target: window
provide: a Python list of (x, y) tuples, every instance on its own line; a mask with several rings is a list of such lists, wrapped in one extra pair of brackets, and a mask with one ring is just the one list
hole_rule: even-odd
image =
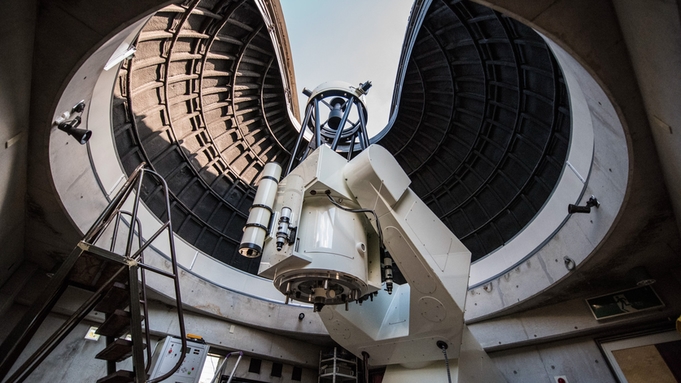
[(281, 377), (282, 375), (282, 371), (283, 365), (280, 363), (273, 363), (272, 366), (271, 374), (270, 375), (274, 377)]
[(302, 368), (294, 365), (291, 379), (294, 381), (301, 381), (302, 379)]
[(250, 360), (249, 370), (247, 370), (251, 373), (260, 374), (261, 367), (261, 363), (262, 361), (260, 359), (252, 358)]
[(199, 383), (210, 383), (215, 375), (217, 367), (219, 366), (221, 361), (223, 357), (213, 354), (208, 354), (203, 366), (200, 377)]

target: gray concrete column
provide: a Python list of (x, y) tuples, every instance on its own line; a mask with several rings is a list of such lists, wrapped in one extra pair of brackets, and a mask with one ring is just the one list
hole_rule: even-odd
[(33, 0), (24, 1), (2, 1), (0, 17), (0, 82), (0, 218), (0, 242), (4, 250), (0, 254), (0, 286), (4, 284), (24, 259), (25, 207), (27, 154), (27, 140), (28, 132), (34, 33), (35, 29), (37, 1)]

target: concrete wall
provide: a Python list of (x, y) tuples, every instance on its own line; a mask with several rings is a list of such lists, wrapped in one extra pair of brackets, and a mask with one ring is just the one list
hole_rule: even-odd
[[(664, 322), (669, 318), (676, 318), (681, 310), (681, 297), (678, 293), (681, 287), (678, 281), (671, 276), (657, 281), (652, 287), (657, 293), (666, 307), (631, 314), (599, 321), (595, 319), (583, 298), (566, 301), (557, 304), (547, 305), (520, 313), (512, 314), (486, 320), (469, 325), (469, 329), (485, 350), (490, 351), (498, 351), (517, 348), (533, 344), (540, 344), (554, 342), (558, 340), (571, 339), (612, 332), (625, 333), (632, 331), (632, 329), (652, 323)], [(584, 298), (589, 298), (597, 295), (584, 296)]]
[[(606, 236), (592, 255), (571, 273), (570, 277), (533, 299), (529, 299), (514, 308), (520, 311), (534, 305), (541, 305), (553, 297), (559, 300), (625, 287), (627, 272), (634, 266), (645, 265), (655, 278), (669, 273), (669, 265), (678, 264), (678, 233), (667, 192), (664, 187), (664, 179), (633, 65), (614, 6), (617, 1), (553, 0), (526, 2), (511, 0), (473, 0), (479, 3), (490, 6), (531, 26), (558, 44), (589, 72), (607, 95), (624, 127), (629, 161), (628, 178), (623, 204)], [(599, 199), (609, 199), (608, 195), (596, 193)], [(679, 14), (667, 13), (676, 19)]]
[[(164, 0), (84, 1), (80, 0), (41, 0), (34, 14), (36, 19), (35, 25), (34, 62), (32, 74), (31, 113), (29, 145), (28, 186), (29, 213), (26, 225), (26, 259), (36, 263), (42, 270), (50, 270), (60, 263), (82, 236), (70, 218), (66, 216), (52, 182), (49, 158), (49, 137), (53, 128), (52, 123), (57, 104), (66, 85), (86, 58), (111, 37), (128, 26), (169, 2)], [(83, 148), (65, 134), (65, 139), (70, 139), (74, 152)], [(78, 78), (80, 84), (92, 82), (93, 78)], [(80, 95), (71, 94), (74, 98)], [(59, 169), (66, 172), (70, 169)]]
[(519, 313), (502, 316), (469, 325), (470, 330), (509, 382), (554, 382), (553, 376), (566, 376), (568, 382), (614, 382), (607, 365), (593, 339), (607, 335), (625, 336), (641, 329), (648, 329), (658, 325), (671, 326), (670, 318), (676, 318), (681, 310), (681, 298), (678, 293), (681, 286), (676, 278), (668, 277), (659, 280), (652, 286), (665, 304), (664, 308), (645, 311), (599, 321), (594, 318), (584, 299), (576, 299), (537, 308)]
[[(26, 380), (30, 382), (41, 383), (95, 382), (106, 375), (106, 362), (93, 357), (106, 346), (103, 338), (96, 342), (83, 339), (91, 325), (83, 322), (76, 327), (58, 347), (55, 351), (50, 354)], [(18, 368), (40, 345), (42, 340), (46, 339), (64, 322), (65, 317), (58, 315), (52, 315), (47, 318), (15, 365), (10, 374)], [(3, 318), (3, 323), (14, 323), (19, 320), (25, 309), (24, 307), (16, 306)], [(10, 328), (7, 326), (0, 329), (0, 336), (4, 338)], [(129, 361), (117, 365), (121, 369), (131, 369)]]
[(0, 67), (0, 218), (0, 243), (2, 247), (0, 254), (0, 286), (2, 286), (21, 263), (24, 257), (25, 198), (26, 188), (27, 145), (31, 83), (32, 52), (36, 15), (37, 0), (8, 1), (2, 0), (0, 4), (2, 11), (0, 15)]
[[(26, 380), (33, 383), (55, 383), (94, 382), (106, 375), (106, 362), (93, 357), (105, 347), (104, 337), (96, 341), (83, 339), (92, 324), (97, 327), (98, 323), (89, 321), (80, 323), (57, 348)], [(293, 364), (283, 363), (281, 378), (270, 376), (273, 360), (262, 359), (260, 374), (248, 373), (250, 357), (244, 356), (240, 362), (235, 375), (237, 377), (270, 383), (276, 383), (291, 382)], [(40, 345), (40, 341), (46, 338), (65, 321), (65, 316), (56, 314), (48, 317), (34, 339), (27, 347), (25, 352), (15, 365), (15, 369)], [(316, 369), (308, 368), (302, 368), (302, 383), (309, 383), (316, 382), (317, 378)], [(19, 314), (24, 312), (20, 307), (3, 319), (11, 321), (19, 319)], [(117, 364), (117, 369), (132, 370), (131, 363), (129, 359)], [(236, 361), (236, 357), (231, 357), (224, 371), (230, 374)], [(151, 346), (152, 350), (162, 337), (153, 337)], [(225, 352), (212, 347), (209, 352)], [(0, 330), (0, 336), (5, 337), (5, 330)]]
[[(490, 357), (509, 383), (554, 382), (554, 376), (566, 376), (569, 382), (596, 383), (616, 383), (594, 339), (595, 334), (562, 340), (552, 340), (540, 336), (538, 343), (527, 345), (527, 338), (533, 338), (532, 329), (526, 326), (521, 329), (509, 323), (497, 322), (488, 324), (495, 329), (483, 340), (491, 350), (492, 338), (501, 339), (505, 342), (512, 337), (517, 338), (515, 344), (504, 350), (489, 352)], [(305, 365), (296, 361), (290, 361), (291, 355), (304, 356), (314, 354), (316, 360), (317, 354), (302, 342), (289, 339), (286, 343), (268, 342), (264, 332), (258, 336), (254, 331), (237, 327), (233, 334), (228, 324), (222, 329), (223, 337), (219, 336), (219, 327), (209, 323), (212, 318), (200, 317), (190, 313), (188, 323), (189, 331), (205, 335), (213, 351), (222, 354), (239, 348), (245, 340), (250, 338), (256, 348), (253, 355), (250, 349), (242, 349), (252, 355), (244, 356), (234, 376), (262, 382), (289, 382), (294, 364), (303, 367), (303, 382), (316, 382), (315, 360), (311, 360)], [(90, 323), (95, 325), (101, 320), (94, 315), (75, 329), (68, 337), (31, 376), (29, 381), (39, 383), (58, 383), (94, 381), (105, 373), (105, 363), (94, 359), (93, 355), (103, 348), (103, 340), (96, 342), (83, 340)], [(55, 314), (49, 317), (37, 335), (37, 339), (43, 339), (64, 320), (63, 314), (71, 311), (75, 301), (68, 302), (80, 295), (71, 291), (58, 306)], [(166, 318), (161, 318), (162, 305), (154, 307), (151, 316), (155, 324), (154, 334), (158, 340), (165, 335), (160, 329), (165, 329), (172, 334), (175, 326), (171, 324), (174, 310), (166, 308)], [(383, 381), (389, 382), (410, 381), (410, 370), (393, 365)], [(429, 366), (428, 373), (430, 382), (447, 382), (444, 361)], [(581, 329), (584, 320), (567, 315), (561, 319), (553, 316), (553, 327), (563, 327), (575, 324)], [(26, 306), (15, 305), (6, 316), (0, 317), (1, 323), (16, 323)], [(260, 374), (249, 373), (248, 368), (251, 356), (263, 359)], [(284, 364), (281, 378), (271, 377), (270, 372), (274, 360)], [(450, 360), (451, 372), (456, 376), (457, 365), (456, 360)], [(236, 359), (231, 357), (225, 370), (231, 372)], [(277, 346), (285, 348), (288, 355), (281, 359)], [(0, 339), (5, 336), (9, 326), (0, 327)], [(38, 342), (31, 342), (28, 347), (29, 352), (38, 346)], [(509, 318), (509, 321), (531, 321), (532, 319)], [(122, 363), (119, 368), (130, 368), (129, 363)], [(24, 304), (27, 297), (22, 297), (18, 301)], [(569, 333), (562, 329), (561, 334)], [(26, 352), (20, 361), (26, 358)]]
[(503, 374), (509, 383), (548, 382), (555, 382), (555, 376), (565, 376), (568, 382), (593, 383), (616, 383), (609, 368), (596, 343), (591, 338), (580, 338), (582, 339), (571, 340), (521, 348), (489, 354), (493, 361)]
[[(234, 378), (240, 378), (263, 382), (273, 383), (296, 382), (292, 380), (293, 365), (283, 363), (281, 377), (277, 377), (271, 376), (272, 367), (275, 362), (268, 360), (261, 360), (261, 364), (260, 373), (249, 372), (249, 368), (251, 361), (251, 357), (243, 356), (234, 374)], [(317, 369), (303, 368), (300, 382), (305, 383), (310, 383), (317, 382), (318, 378), (318, 374)], [(237, 356), (231, 356), (224, 369), (227, 376), (231, 373), (237, 360)]]
[[(508, 383), (555, 383), (555, 377), (564, 376), (568, 382), (591, 383), (616, 383), (605, 359), (602, 355), (595, 341), (591, 338), (581, 338), (532, 346), (528, 346), (489, 354), (492, 361), (503, 375)], [(423, 368), (415, 369), (406, 368), (400, 365), (392, 365), (387, 368), (384, 377), (384, 381), (390, 383), (400, 383), (415, 382), (448, 383), (445, 361), (438, 361)], [(456, 359), (448, 361), (453, 383), (471, 383), (486, 382), (486, 380), (467, 380), (457, 377), (458, 363)]]
[[(242, 351), (247, 355), (240, 364), (235, 376), (263, 382), (281, 383), (290, 381), (294, 365), (303, 368), (302, 382), (316, 382), (320, 351), (328, 347), (326, 343), (321, 344), (312, 337), (295, 339), (283, 334), (226, 321), (225, 319), (196, 312), (185, 311), (185, 324), (187, 333), (201, 335), (211, 348), (211, 352), (224, 355), (232, 351)], [(106, 375), (106, 362), (94, 359), (97, 352), (104, 348), (105, 343), (103, 338), (98, 341), (88, 341), (83, 338), (91, 325), (97, 326), (103, 322), (104, 314), (94, 311), (46, 358), (27, 381), (39, 383), (93, 382)], [(70, 316), (91, 293), (75, 287), (69, 287), (57, 303), (52, 313), (40, 328), (14, 366), (15, 370), (48, 337)], [(6, 337), (41, 291), (48, 279), (47, 275), (38, 272), (33, 274), (17, 294), (11, 307), (0, 312), (0, 333), (0, 342)], [(150, 299), (148, 320), (152, 337), (152, 350), (157, 340), (170, 336), (180, 336), (176, 307)], [(262, 362), (260, 374), (248, 373), (249, 357), (260, 358)], [(283, 363), (282, 377), (270, 377), (273, 362)], [(118, 369), (132, 370), (128, 360), (118, 364)], [(237, 358), (231, 358), (225, 371), (230, 372)], [(17, 272), (8, 283), (14, 284), (22, 272)]]
[[(618, 0), (613, 3), (632, 62), (646, 109), (652, 133), (658, 152), (667, 187), (676, 217), (681, 216), (681, 153), (678, 149), (681, 145), (681, 110), (678, 106), (681, 95), (681, 73), (679, 69), (681, 62), (681, 21), (679, 17), (679, 5), (677, 1), (656, 0), (652, 1)], [(681, 222), (677, 217), (677, 225)]]
[[(471, 324), (470, 330), (489, 353), (490, 357), (509, 382), (552, 382), (554, 376), (566, 376), (570, 382), (614, 382), (593, 338), (606, 334), (623, 334), (674, 318), (681, 309), (681, 297), (674, 292), (679, 291), (679, 280), (670, 278), (658, 280), (653, 286), (667, 306), (663, 309), (647, 311), (599, 322), (594, 319), (582, 299), (573, 300)], [(236, 376), (263, 382), (288, 382), (294, 365), (303, 367), (303, 381), (314, 381), (320, 346), (316, 346), (305, 339), (296, 339), (251, 327), (195, 312), (187, 312), (186, 317), (187, 331), (202, 335), (214, 350), (224, 354), (230, 351), (242, 350), (248, 354), (239, 366)], [(95, 379), (103, 372), (103, 364), (93, 361), (92, 356), (103, 347), (103, 342), (89, 342), (82, 339), (88, 325), (80, 325), (31, 377), (36, 382), (70, 382), (73, 377), (72, 369)], [(47, 279), (44, 273), (36, 273), (17, 295), (16, 304), (0, 317), (0, 322), (7, 325), (0, 328), (0, 341), (19, 319), (26, 307), (37, 295)], [(174, 306), (156, 302), (151, 305), (150, 320), (153, 335), (160, 338), (167, 334), (176, 335), (178, 326)], [(70, 288), (55, 308), (55, 313), (38, 333), (37, 338), (42, 339), (63, 320), (65, 314), (70, 314), (88, 294), (83, 290)], [(430, 382), (446, 381), (444, 362), (431, 365), (428, 375)], [(260, 374), (247, 373), (250, 356), (263, 359)], [(397, 381), (410, 381), (410, 371), (398, 367), (389, 369)], [(282, 378), (269, 377), (273, 360), (284, 364)], [(101, 314), (95, 313), (87, 318), (88, 323), (96, 324), (102, 321)], [(456, 361), (451, 361), (452, 374), (457, 370)], [(37, 348), (37, 341), (29, 344), (29, 350)], [(231, 359), (226, 371), (230, 371), (235, 359)], [(16, 273), (9, 285), (15, 285), (14, 280), (21, 273)]]
[[(444, 361), (439, 361), (422, 368), (414, 369), (407, 368), (401, 365), (391, 365), (387, 367), (384, 375), (383, 380), (389, 383), (407, 383), (416, 382), (443, 383), (448, 383), (447, 367)], [(452, 379), (452, 383), (460, 383), (458, 377), (458, 364), (456, 359), (449, 361), (450, 375)]]

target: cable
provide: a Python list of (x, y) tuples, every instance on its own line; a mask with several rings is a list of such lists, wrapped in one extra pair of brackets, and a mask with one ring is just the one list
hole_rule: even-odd
[(371, 213), (374, 217), (379, 238), (379, 249), (381, 262), (388, 262), (386, 267), (382, 268), (385, 273), (382, 277), (382, 281), (386, 281), (386, 290), (388, 294), (392, 294), (393, 287), (392, 270), (391, 263), (392, 265), (392, 258), (385, 256), (385, 248), (383, 240), (383, 235), (378, 217), (375, 211), (370, 209), (351, 209), (343, 206), (333, 199), (328, 189), (325, 193), (330, 201), (334, 205), (342, 210), (354, 213)]
[(442, 350), (444, 355), (447, 372), (448, 378), (448, 382), (450, 383), (452, 382), (451, 377), (449, 365), (446, 349), (447, 348), (443, 348)]
[(369, 354), (365, 351), (363, 351), (362, 354), (363, 359), (364, 377), (364, 381), (365, 383), (369, 383), (369, 369), (368, 364)]
[(447, 370), (448, 382), (450, 383), (452, 382), (451, 377), (448, 359), (446, 350), (448, 346), (446, 342), (442, 341), (437, 341), (437, 345), (442, 351), (444, 356), (446, 368)]
[(382, 231), (380, 225), (380, 221), (379, 223), (378, 217), (374, 210), (368, 209), (353, 209), (345, 207), (341, 205), (336, 201), (333, 198), (330, 193), (327, 189), (326, 194), (329, 200), (337, 207), (345, 211), (356, 213), (370, 213), (374, 216), (377, 228), (378, 236), (379, 236), (380, 248), (384, 248)]

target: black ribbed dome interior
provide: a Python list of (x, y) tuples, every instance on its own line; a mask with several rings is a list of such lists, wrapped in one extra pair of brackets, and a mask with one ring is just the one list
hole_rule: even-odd
[[(434, 0), (428, 9), (407, 64), (396, 121), (379, 143), (392, 152), (412, 180), (412, 188), (479, 259), (510, 240), (530, 222), (550, 195), (564, 166), (570, 134), (568, 97), (562, 74), (548, 47), (537, 33), (510, 18), (469, 1)], [(171, 192), (173, 229), (183, 239), (200, 250), (228, 264), (251, 273), (257, 272), (259, 259), (246, 259), (236, 251), (262, 168), (267, 161), (287, 162), (297, 134), (288, 114), (281, 72), (267, 27), (254, 3), (247, 0), (194, 0), (164, 8), (151, 18), (137, 39), (135, 57), (123, 65), (114, 91), (113, 122), (119, 159), (128, 173), (143, 161), (167, 179)], [(155, 214), (162, 214), (160, 188), (149, 180), (141, 197)]]
[(397, 117), (391, 129), (379, 142), (393, 153), (412, 181), (411, 187), (473, 253), (473, 260), (479, 259), (509, 241), (530, 222), (550, 196), (563, 169), (570, 137), (570, 116), (567, 92), (561, 71), (547, 45), (535, 31), (512, 19), (473, 2), (435, 0), (429, 8), (408, 61)]
[[(254, 187), (265, 164), (271, 161), (286, 162), (297, 134), (288, 116), (281, 74), (269, 33), (258, 10), (252, 1), (197, 1), (166, 7), (151, 18), (137, 38), (135, 57), (120, 71), (113, 111), (117, 150), (126, 171), (130, 172), (143, 160), (167, 180), (171, 192), (173, 229), (186, 241), (211, 256), (240, 269), (253, 273), (257, 272), (259, 259), (253, 260), (240, 256), (237, 251), (243, 227), (254, 196)], [(148, 184), (143, 195), (144, 201), (154, 213), (163, 214), (162, 198), (158, 185)]]

